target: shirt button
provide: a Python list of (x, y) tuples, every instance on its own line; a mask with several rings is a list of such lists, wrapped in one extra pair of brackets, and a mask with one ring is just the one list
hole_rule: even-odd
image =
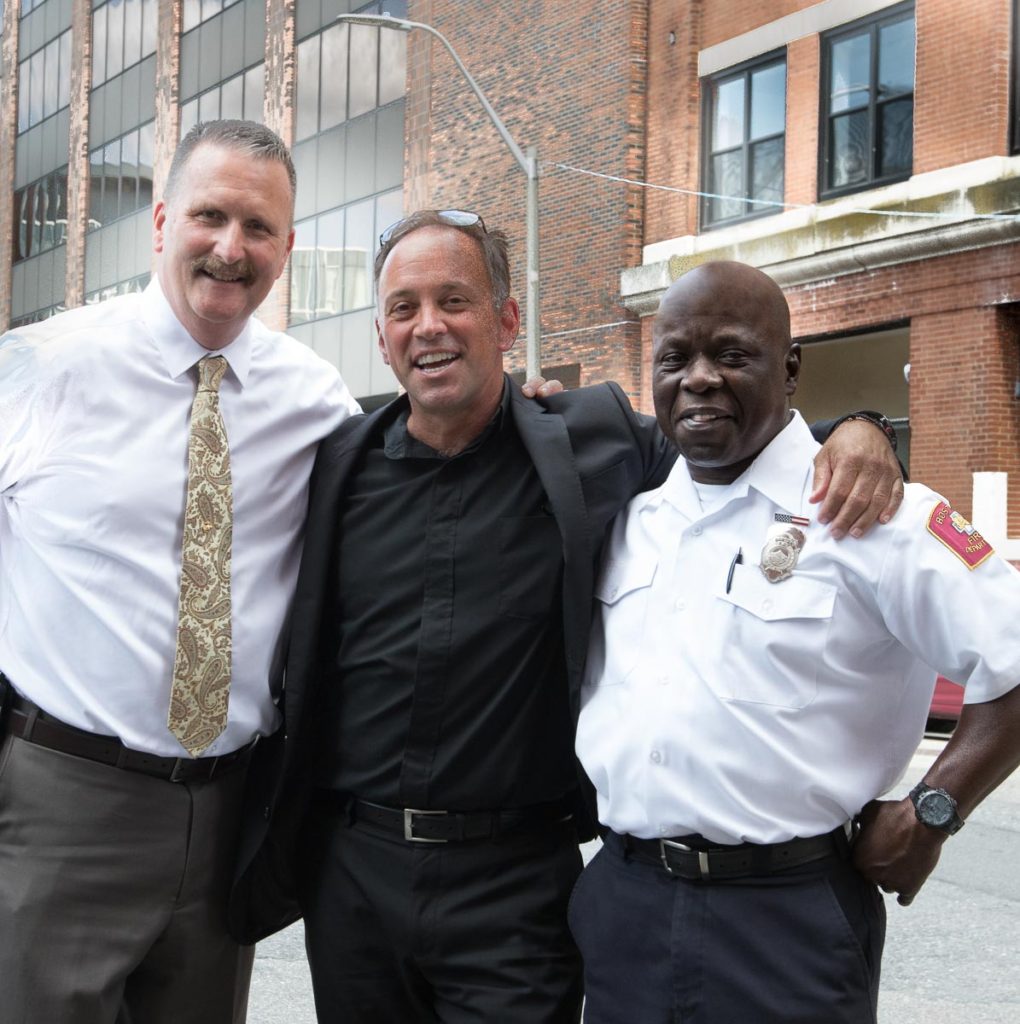
[(609, 597), (613, 598), (617, 595), (618, 591), (618, 587), (612, 587), (609, 592)]
[(670, 833), (670, 829), (666, 826), (660, 826), (658, 831), (661, 836), (668, 836)]
[(702, 528), (699, 526), (694, 526), (690, 531), (693, 536), (700, 536), (702, 533)]
[(685, 610), (686, 606), (684, 602), (678, 599), (674, 604), (674, 608), (677, 612), (681, 612)]
[(664, 686), (668, 685), (669, 681), (669, 677), (665, 675), (662, 675), (658, 677), (657, 681), (660, 686)]
[(662, 761), (662, 756), (660, 752), (656, 750), (653, 750), (650, 755), (650, 759), (653, 763), (658, 764)]
[(767, 612), (772, 609), (773, 603), (770, 599), (764, 599), (761, 606), (763, 612)]

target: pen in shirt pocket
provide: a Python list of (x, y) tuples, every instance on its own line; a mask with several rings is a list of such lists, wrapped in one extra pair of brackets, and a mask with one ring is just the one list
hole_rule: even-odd
[(742, 548), (738, 548), (738, 550), (731, 561), (728, 571), (726, 581), (725, 591), (728, 595), (730, 591), (736, 566), (743, 563), (742, 552)]

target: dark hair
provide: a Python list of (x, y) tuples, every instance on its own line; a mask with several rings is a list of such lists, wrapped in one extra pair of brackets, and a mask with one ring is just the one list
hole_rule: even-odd
[(498, 312), (510, 296), (510, 273), (508, 243), (507, 235), (500, 229), (487, 230), (480, 219), (474, 224), (455, 223), (436, 210), (421, 210), (409, 215), (388, 231), (388, 236), (379, 249), (374, 262), (374, 278), (377, 289), (384, 262), (399, 241), (414, 231), (424, 227), (435, 226), (447, 227), (467, 235), (478, 242), (489, 277), (494, 305)]
[(248, 154), (257, 159), (276, 161), (282, 164), (287, 172), (290, 185), (292, 208), (296, 192), (296, 172), (288, 149), (279, 136), (265, 125), (253, 121), (225, 119), (198, 123), (189, 130), (178, 146), (173, 157), (164, 188), (164, 202), (168, 201), (173, 196), (185, 168), (194, 151), (202, 144), (216, 145)]

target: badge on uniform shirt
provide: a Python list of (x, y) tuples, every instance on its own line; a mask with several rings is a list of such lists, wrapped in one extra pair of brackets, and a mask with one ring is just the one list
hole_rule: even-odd
[(790, 577), (797, 563), (806, 538), (802, 530), (793, 525), (787, 526), (776, 524), (769, 529), (766, 541), (761, 553), (760, 569), (770, 583), (777, 583)]
[(972, 525), (959, 513), (954, 510), (944, 501), (940, 501), (931, 512), (927, 524), (927, 531), (942, 543), (972, 570), (981, 564), (993, 554), (993, 548)]

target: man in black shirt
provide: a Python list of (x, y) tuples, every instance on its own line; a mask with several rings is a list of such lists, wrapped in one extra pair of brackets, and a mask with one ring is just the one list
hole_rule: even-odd
[[(579, 958), (565, 924), (567, 899), (580, 867), (578, 841), (594, 835), (572, 751), (581, 669), (587, 647), (594, 569), (607, 523), (631, 496), (664, 480), (673, 458), (651, 420), (634, 414), (619, 387), (609, 384), (529, 402), (504, 376), (502, 362), (519, 331), (518, 303), (510, 296), (505, 236), (471, 213), (426, 211), (402, 220), (383, 236), (377, 267), (380, 349), (408, 393), (374, 414), (357, 419), (322, 444), (314, 475), (303, 565), (294, 610), (286, 694), (287, 737), (275, 737), (253, 767), (253, 791), (265, 811), (246, 837), (233, 926), (251, 941), (296, 917), (289, 890), (296, 890), (304, 917), (318, 1015), (322, 1021), (563, 1023), (580, 1019)], [(880, 433), (855, 423), (839, 436), (888, 464), (877, 498), (845, 513), (844, 527), (862, 514), (863, 526), (897, 505), (898, 470)], [(250, 862), (271, 818), (269, 838)], [(255, 916), (240, 919), (246, 897)]]

